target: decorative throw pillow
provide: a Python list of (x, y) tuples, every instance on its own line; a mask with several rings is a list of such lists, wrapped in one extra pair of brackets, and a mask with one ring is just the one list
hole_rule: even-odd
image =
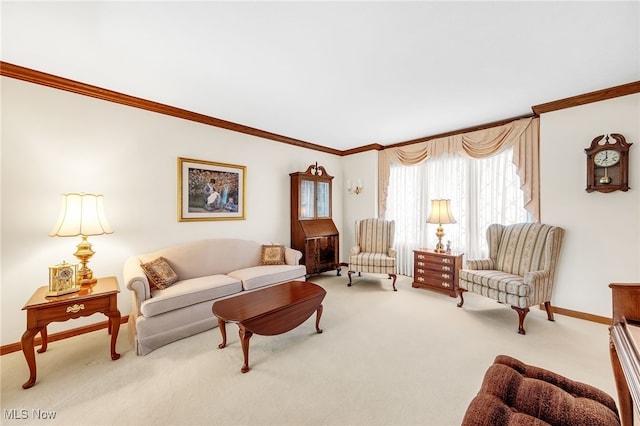
[(285, 265), (285, 247), (282, 245), (262, 245), (261, 261), (261, 265)]
[(173, 269), (169, 265), (164, 257), (160, 257), (152, 261), (141, 264), (141, 266), (147, 277), (150, 283), (158, 289), (164, 289), (177, 282), (179, 278)]

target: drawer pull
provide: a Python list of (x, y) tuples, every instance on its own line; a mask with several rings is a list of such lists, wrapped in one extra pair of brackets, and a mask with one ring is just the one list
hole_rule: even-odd
[(67, 307), (66, 312), (69, 313), (76, 313), (80, 311), (80, 310), (84, 310), (85, 308), (84, 304), (74, 304), (74, 305)]
[(444, 273), (440, 275), (442, 276), (442, 278), (446, 279), (450, 279), (451, 277), (451, 275), (449, 274)]
[(418, 266), (425, 266), (425, 263), (423, 262), (418, 262)]
[(421, 254), (417, 255), (417, 258), (419, 259), (423, 259), (426, 257), (423, 255), (419, 255)]
[(448, 258), (443, 258), (442, 261), (442, 263), (449, 263), (447, 264), (453, 263), (453, 260)]
[(446, 271), (452, 271), (452, 267), (447, 266), (443, 266), (442, 265), (441, 270)]
[(424, 282), (424, 277), (417, 277), (417, 281)]
[(421, 274), (422, 274), (426, 271), (422, 269), (421, 269), (417, 269), (417, 272)]
[(441, 284), (443, 287), (450, 288), (451, 285), (450, 284), (446, 282), (442, 282)]

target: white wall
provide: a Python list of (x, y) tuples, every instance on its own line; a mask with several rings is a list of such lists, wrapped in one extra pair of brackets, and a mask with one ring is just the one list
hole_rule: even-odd
[[(342, 162), (344, 181), (343, 186), (341, 189), (343, 196), (343, 231), (341, 235), (342, 244), (345, 251), (341, 252), (341, 260), (348, 263), (349, 250), (355, 245), (355, 221), (364, 218), (377, 217), (378, 183), (378, 173), (377, 168), (378, 160), (378, 151), (368, 151), (343, 157)], [(347, 191), (346, 181), (350, 180), (353, 187), (358, 179), (362, 181), (363, 188), (361, 193), (357, 194)]]
[[(58, 217), (62, 192), (90, 192), (104, 194), (107, 219), (115, 230), (114, 234), (88, 238), (96, 252), (89, 264), (96, 276), (116, 276), (120, 281), (119, 307), (123, 315), (130, 313), (131, 297), (122, 280), (122, 266), (127, 256), (198, 238), (217, 237), (237, 237), (290, 244), (290, 172), (303, 170), (316, 161), (335, 177), (333, 203), (334, 220), (338, 229), (342, 231), (342, 186), (341, 157), (271, 141), (7, 78), (2, 76), (1, 205), (0, 301), (2, 325), (1, 345), (18, 342), (25, 326), (25, 314), (21, 309), (35, 289), (48, 283), (48, 266), (64, 261), (77, 262), (73, 254), (80, 238), (47, 237)], [(177, 157), (185, 157), (247, 166), (246, 220), (194, 222), (177, 222)], [(54, 332), (106, 320), (104, 316), (98, 314), (80, 320), (51, 324), (49, 331)]]
[[(541, 120), (541, 222), (562, 226), (567, 229), (552, 303), (559, 307), (609, 317), (611, 313), (611, 292), (607, 285), (612, 282), (640, 282), (640, 93), (543, 114)], [(630, 190), (626, 192), (617, 191), (612, 193), (586, 192), (586, 157), (584, 150), (597, 135), (619, 133), (634, 145), (630, 147)]]

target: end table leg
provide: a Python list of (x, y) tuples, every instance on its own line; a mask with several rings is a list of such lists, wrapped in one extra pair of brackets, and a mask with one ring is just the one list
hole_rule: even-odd
[(117, 337), (119, 332), (121, 316), (120, 312), (117, 310), (112, 312), (107, 315), (109, 319), (109, 323), (110, 327), (109, 328), (111, 336), (110, 348), (112, 360), (116, 360), (120, 358), (120, 354), (116, 353), (116, 345)]
[(244, 364), (241, 369), (241, 372), (244, 373), (248, 372), (250, 369), (248, 364), (249, 360), (249, 341), (253, 333), (245, 328), (245, 327), (239, 324), (239, 335), (241, 342), (243, 352), (244, 360)]
[(29, 378), (22, 386), (24, 390), (31, 387), (35, 384), (37, 372), (36, 367), (35, 353), (34, 348), (34, 336), (38, 333), (39, 329), (27, 329), (22, 336), (21, 340), (22, 350), (27, 363), (29, 368), (30, 374)]
[(318, 334), (322, 333), (324, 331), (318, 327), (320, 326), (319, 325), (321, 317), (323, 310), (323, 306), (322, 304), (317, 308), (316, 317), (316, 330)]
[(37, 350), (38, 353), (42, 353), (46, 351), (48, 346), (48, 337), (47, 326), (44, 326), (40, 331), (42, 342), (40, 349)]
[(222, 344), (221, 342), (218, 346), (219, 349), (225, 348), (227, 339), (226, 332), (226, 323), (223, 319), (218, 319), (218, 326), (220, 330), (222, 337)]

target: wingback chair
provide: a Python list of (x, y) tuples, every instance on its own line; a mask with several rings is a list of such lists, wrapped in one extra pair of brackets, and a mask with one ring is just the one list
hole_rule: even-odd
[(480, 260), (466, 260), (466, 268), (460, 271), (458, 293), (461, 299), (457, 306), (462, 307), (464, 300), (463, 295), (465, 291), (476, 293), (509, 305), (518, 313), (519, 321), (518, 333), (525, 334), (524, 321), (530, 306), (544, 304), (549, 322), (554, 320), (551, 305), (551, 300), (556, 268), (565, 230), (559, 227), (536, 223), (522, 223), (507, 226), (496, 224), (490, 225), (487, 231), (487, 237), (489, 249), (489, 258)]
[(356, 221), (355, 228), (355, 247), (351, 248), (348, 266), (348, 274), (349, 282), (348, 286), (352, 285), (351, 273), (358, 272), (359, 276), (363, 273), (386, 274), (393, 279), (392, 286), (394, 291), (397, 291), (396, 286), (396, 252), (393, 246), (394, 242), (395, 224), (394, 220), (386, 220), (371, 218)]

